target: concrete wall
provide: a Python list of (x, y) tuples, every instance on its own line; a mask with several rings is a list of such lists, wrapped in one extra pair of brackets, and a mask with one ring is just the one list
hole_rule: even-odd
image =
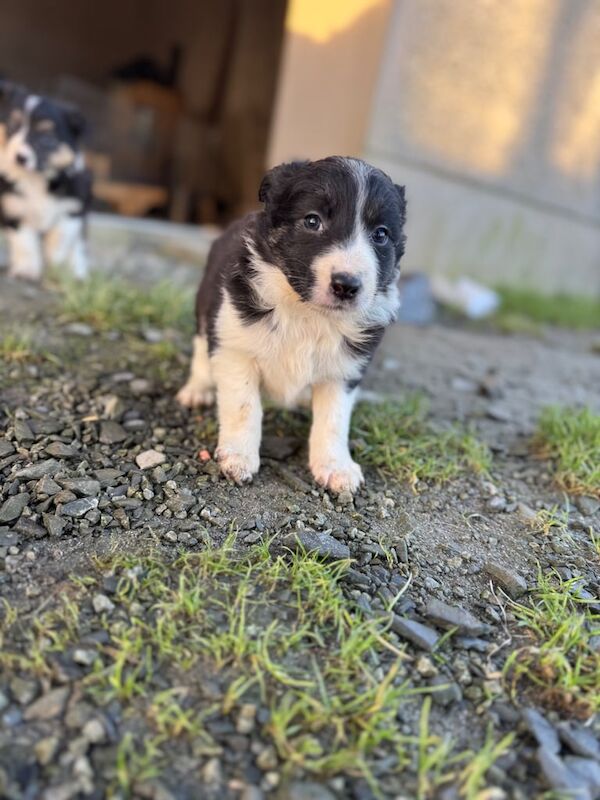
[(285, 28), (285, 40), (268, 157), (270, 166), (297, 157), (317, 158), (332, 154), (362, 155), (373, 96), (376, 86), (392, 0), (289, 0)]
[(600, 0), (327, 0), (290, 0), (278, 97), (269, 153), (270, 163), (301, 156), (316, 158), (334, 153), (363, 155), (389, 172), (399, 182), (406, 183), (409, 203), (406, 267), (474, 276), (488, 283), (512, 282), (546, 291), (600, 292)]
[(456, 274), (467, 273), (489, 282), (514, 282), (548, 291), (600, 292), (600, 0), (400, 0), (394, 4), (364, 151), (369, 159), (385, 168), (396, 180), (406, 183), (409, 202), (407, 266)]

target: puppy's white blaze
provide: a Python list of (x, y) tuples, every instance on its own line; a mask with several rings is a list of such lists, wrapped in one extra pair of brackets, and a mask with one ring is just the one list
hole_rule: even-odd
[(373, 250), (373, 245), (360, 223), (351, 240), (346, 244), (335, 246), (316, 258), (313, 263), (313, 268), (316, 278), (312, 301), (325, 306), (333, 300), (330, 289), (332, 274), (339, 272), (346, 272), (361, 279), (362, 287), (357, 297), (356, 308), (360, 311), (364, 311), (369, 308), (373, 301), (376, 292), (377, 282), (377, 259)]

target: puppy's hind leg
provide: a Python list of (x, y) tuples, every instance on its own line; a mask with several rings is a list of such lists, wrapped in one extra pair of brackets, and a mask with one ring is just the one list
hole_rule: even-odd
[(213, 404), (215, 398), (214, 383), (211, 372), (207, 338), (205, 336), (195, 335), (193, 343), (193, 352), (189, 378), (185, 385), (180, 389), (177, 395), (177, 400), (182, 406), (191, 408), (199, 406), (208, 406)]

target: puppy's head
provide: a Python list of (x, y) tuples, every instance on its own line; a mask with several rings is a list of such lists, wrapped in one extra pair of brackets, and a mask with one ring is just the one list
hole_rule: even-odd
[(5, 150), (9, 163), (18, 169), (39, 172), (51, 177), (72, 166), (75, 162), (79, 149), (80, 139), (85, 127), (84, 119), (78, 110), (49, 99), (28, 93), (24, 88), (3, 81), (0, 85), (0, 99), (2, 103), (2, 118), (5, 128)]
[(374, 304), (379, 293), (384, 293), (396, 279), (399, 260), (404, 250), (404, 227), (406, 206), (404, 188), (394, 184), (386, 174), (358, 159), (332, 157), (312, 162), (297, 162), (276, 167), (264, 176), (258, 196), (265, 205), (261, 233), (267, 247), (269, 260), (281, 269), (288, 282), (302, 301), (336, 312), (365, 312)]

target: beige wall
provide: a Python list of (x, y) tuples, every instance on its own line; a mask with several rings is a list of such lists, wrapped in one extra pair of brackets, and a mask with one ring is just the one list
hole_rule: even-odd
[(392, 0), (290, 0), (286, 20), (286, 34), (268, 160), (271, 165), (299, 157), (317, 158), (332, 154), (357, 155), (362, 154)]
[[(489, 283), (513, 281), (547, 291), (600, 292), (600, 0), (393, 0), (389, 3), (365, 2), (363, 10), (328, 38), (315, 41), (289, 24), (276, 119), (271, 140), (270, 159), (273, 163), (293, 156), (318, 156), (335, 152), (359, 153), (389, 171), (396, 181), (406, 183), (409, 205), (406, 267), (476, 276)], [(307, 14), (312, 0), (295, 0), (294, 4)]]

